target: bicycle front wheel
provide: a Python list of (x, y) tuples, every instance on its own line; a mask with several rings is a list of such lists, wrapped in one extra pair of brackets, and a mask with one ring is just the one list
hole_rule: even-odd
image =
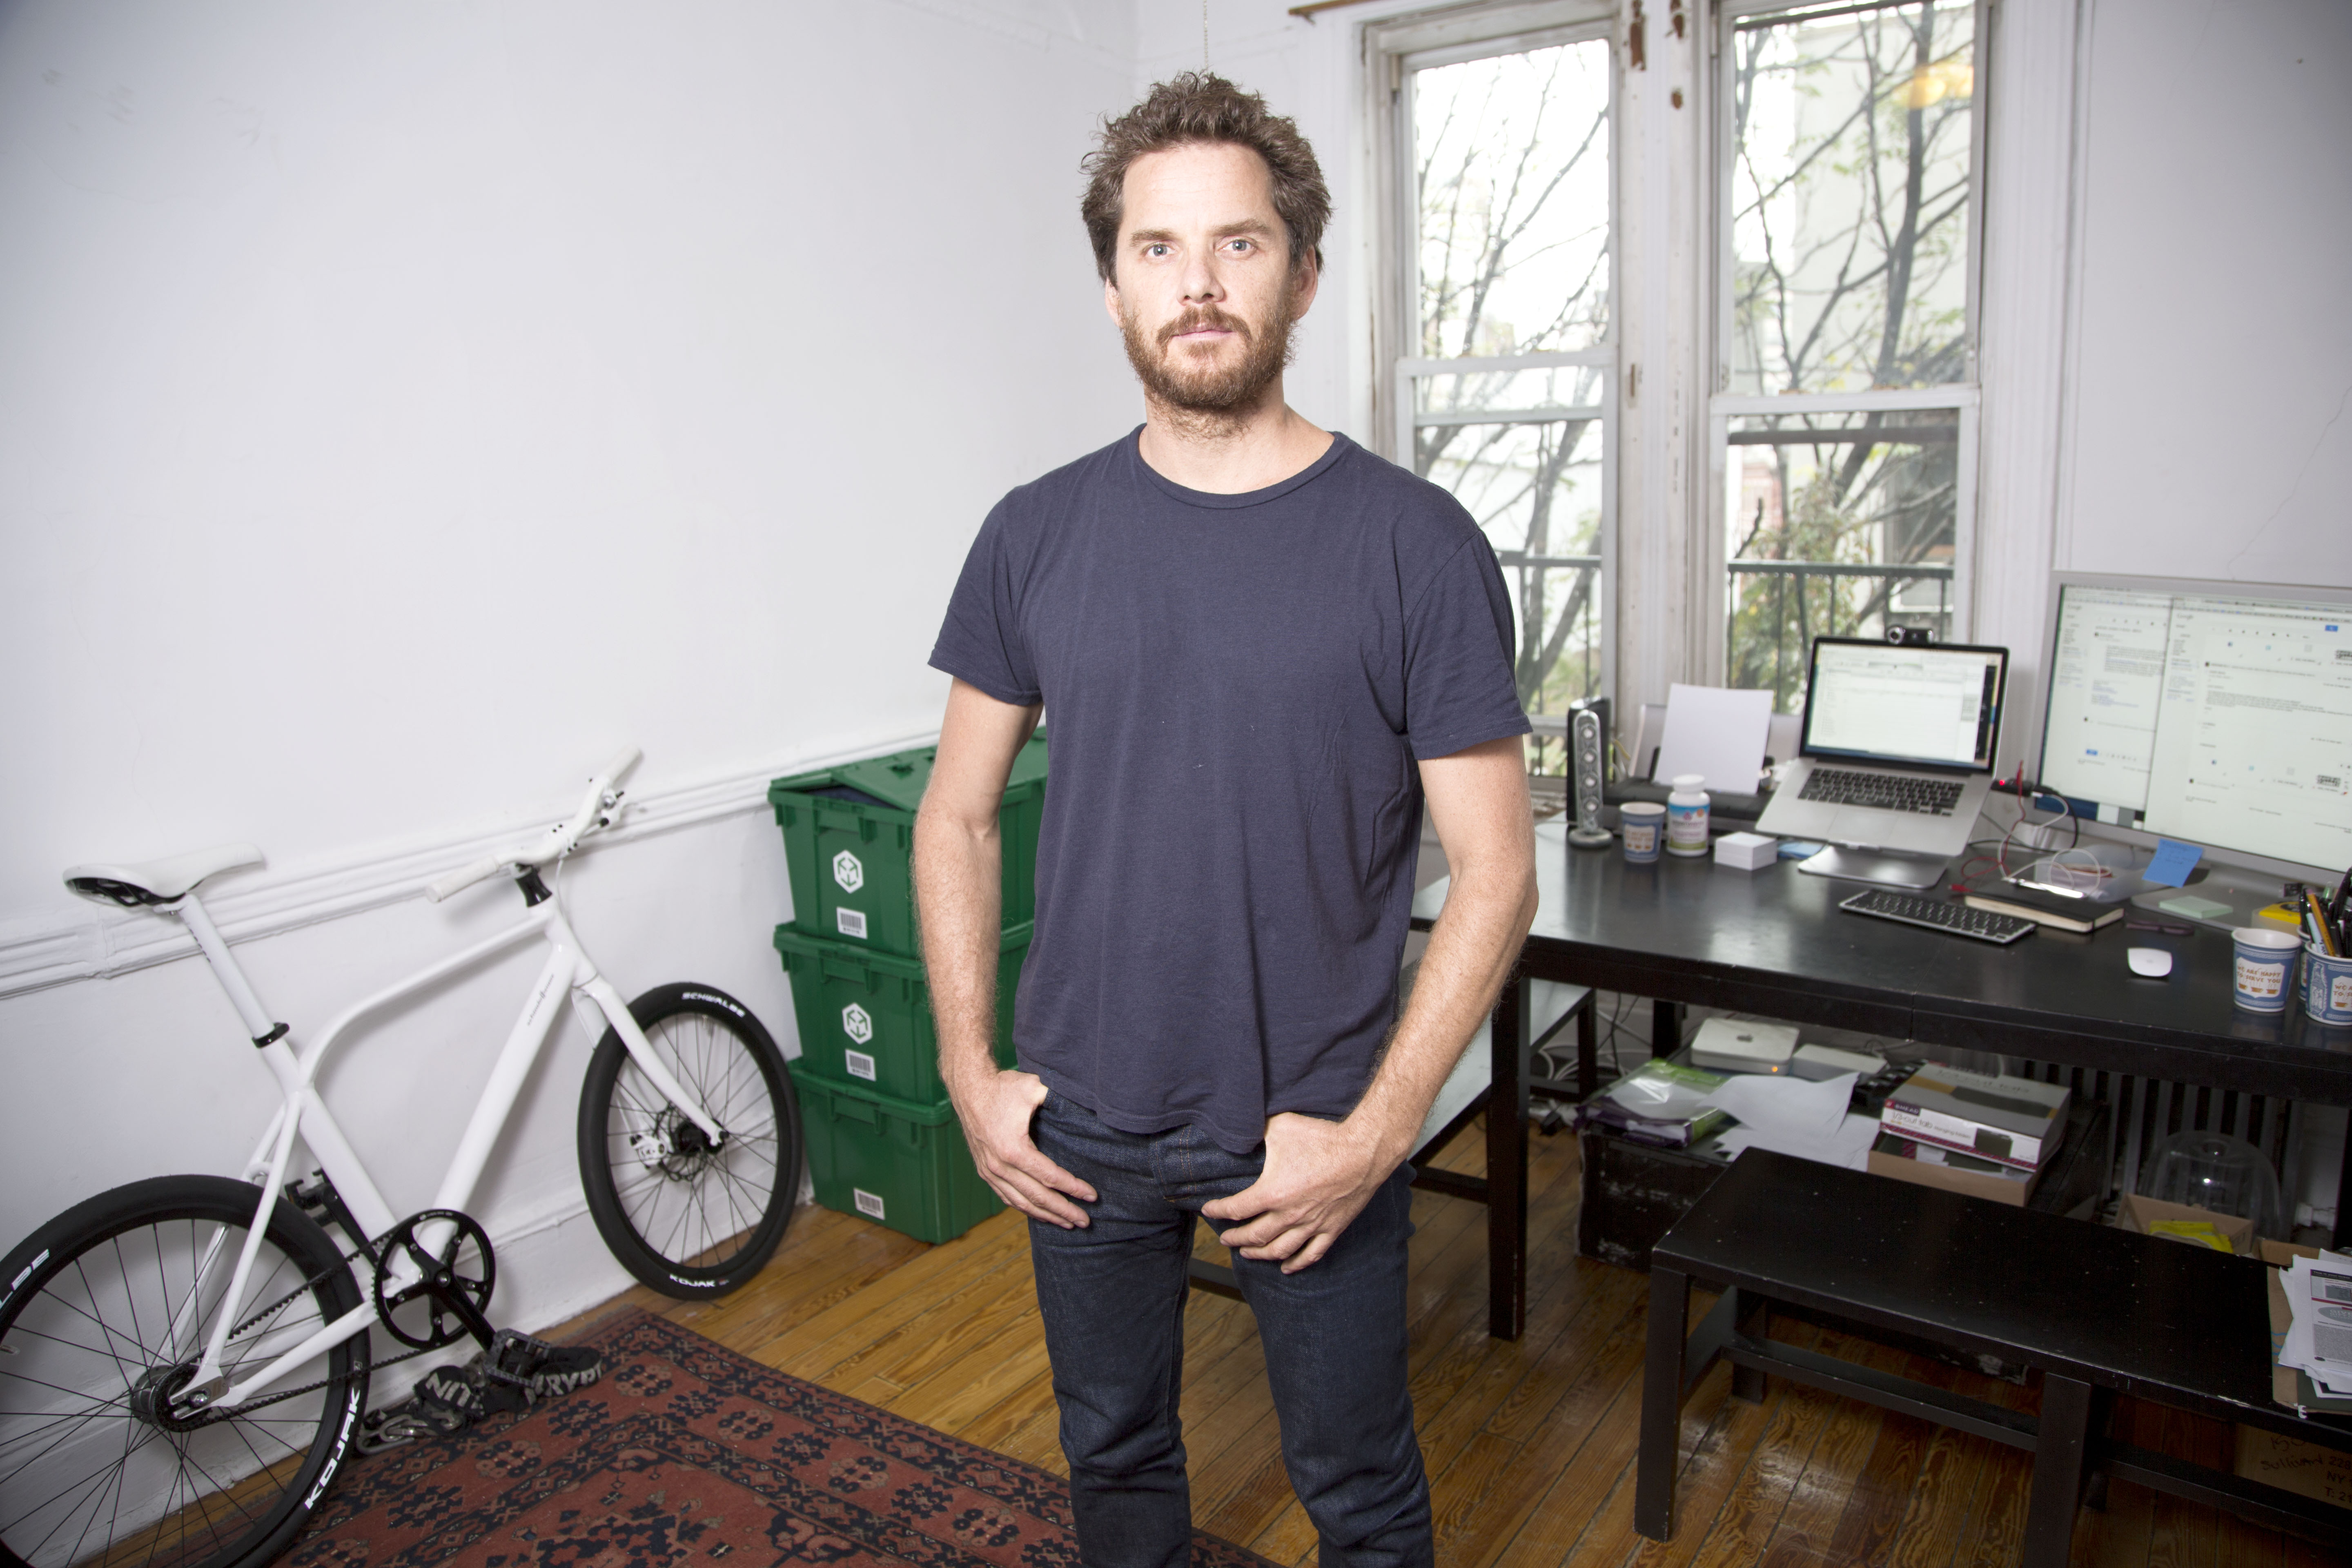
[(635, 1278), (662, 1294), (688, 1300), (720, 1295), (748, 1281), (766, 1261), (782, 1237), (797, 1191), (802, 1160), (801, 1127), (781, 1053), (759, 1020), (739, 1002), (712, 987), (684, 983), (658, 987), (632, 1002), (631, 1013), (667, 1069), (720, 1126), (717, 1141), (653, 1087), (615, 1030), (604, 1032), (583, 1085), (577, 1147), (590, 1211), (610, 1250)]
[[(336, 1472), (361, 1416), (370, 1369), (365, 1331), (302, 1363), (242, 1406), (190, 1412), (172, 1399), (191, 1379), (227, 1305), (227, 1288), (263, 1194), (256, 1185), (217, 1177), (176, 1175), (135, 1183), (84, 1202), (47, 1224), (0, 1263), (0, 1557), (6, 1568), (106, 1568), (131, 1563), (164, 1568), (239, 1568), (266, 1563), (285, 1548)], [(341, 1254), (316, 1224), (282, 1200), (276, 1202), (220, 1363), (232, 1387), (362, 1303)]]

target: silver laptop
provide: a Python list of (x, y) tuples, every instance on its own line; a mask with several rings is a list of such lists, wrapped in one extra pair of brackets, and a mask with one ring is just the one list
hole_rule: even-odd
[(1832, 847), (1801, 864), (1812, 874), (1910, 888), (1932, 887), (1969, 840), (1993, 776), (2009, 653), (2006, 648), (1982, 646), (1895, 644), (1866, 639), (1822, 637), (1814, 641), (1800, 752), (1756, 826), (1763, 834), (1824, 841)]

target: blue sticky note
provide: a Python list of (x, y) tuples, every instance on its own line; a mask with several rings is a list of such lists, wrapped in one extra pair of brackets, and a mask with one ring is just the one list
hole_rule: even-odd
[(2202, 856), (2201, 847), (2168, 839), (2159, 840), (2159, 847), (2148, 867), (2141, 873), (2145, 880), (2161, 885), (2182, 887)]

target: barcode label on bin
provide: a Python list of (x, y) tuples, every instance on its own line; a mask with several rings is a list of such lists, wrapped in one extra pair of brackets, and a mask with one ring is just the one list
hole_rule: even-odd
[(862, 1189), (853, 1188), (853, 1196), (856, 1206), (860, 1213), (877, 1220), (886, 1219), (885, 1201), (881, 1196)]
[(855, 1050), (845, 1050), (845, 1069), (850, 1076), (869, 1081), (877, 1080), (877, 1063), (873, 1056)]
[(865, 912), (846, 908), (836, 908), (836, 922), (839, 932), (843, 935), (863, 940), (867, 936), (866, 918)]

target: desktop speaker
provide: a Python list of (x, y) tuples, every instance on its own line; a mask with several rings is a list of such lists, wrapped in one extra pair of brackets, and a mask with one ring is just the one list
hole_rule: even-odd
[(1570, 710), (1567, 732), (1570, 794), (1576, 821), (1568, 835), (1570, 844), (1581, 848), (1601, 848), (1612, 842), (1612, 835), (1601, 826), (1602, 794), (1607, 767), (1608, 729), (1605, 699), (1580, 703)]

